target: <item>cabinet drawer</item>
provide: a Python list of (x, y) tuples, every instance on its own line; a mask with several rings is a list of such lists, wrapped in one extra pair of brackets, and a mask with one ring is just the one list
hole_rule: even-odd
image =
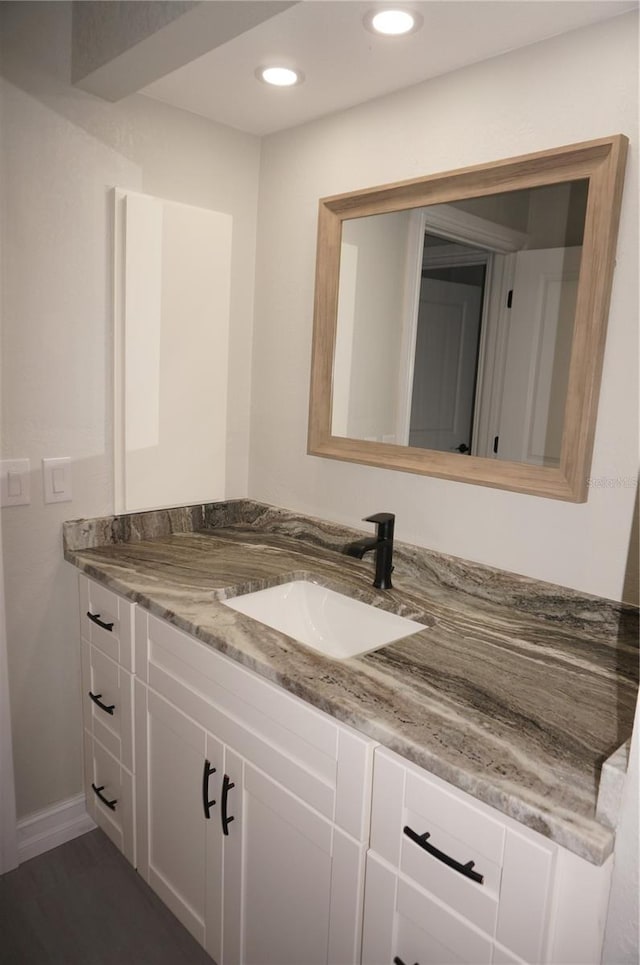
[[(548, 920), (550, 891), (557, 845), (385, 749), (379, 747), (375, 752), (371, 829), (371, 848), (404, 876), (500, 943), (500, 953), (506, 961), (511, 958), (537, 963), (541, 961)], [(469, 862), (473, 862), (472, 872), (482, 875), (482, 883), (464, 873)]]
[(130, 862), (135, 866), (134, 805), (134, 787), (132, 775), (89, 733), (85, 731), (84, 738), (85, 780), (85, 790), (87, 810), (92, 819), (99, 825)]
[(422, 770), (401, 762), (395, 755), (380, 749), (375, 756), (371, 848), (412, 880), (490, 935), (496, 932), (505, 835), (505, 828), (459, 794), (450, 792), (444, 784)]
[(397, 924), (396, 937), (398, 957), (407, 962), (419, 961), (421, 965), (454, 965), (459, 962), (481, 965), (492, 961), (492, 942), (434, 900), (432, 896), (399, 877), (397, 889)]
[[(370, 787), (374, 742), (350, 729), (174, 627), (148, 615), (147, 663), (149, 686), (188, 713), (211, 733), (215, 733), (228, 744), (237, 747), (244, 756), (285, 785), (292, 779), (298, 795), (358, 840), (367, 840), (369, 831)], [(139, 659), (142, 650), (138, 642)]]
[(102, 651), (130, 672), (134, 670), (133, 627), (135, 605), (102, 586), (80, 574), (79, 581), (80, 615), (81, 634), (84, 639)]
[(95, 647), (83, 640), (81, 645), (82, 653), (82, 674), (84, 727), (116, 758), (130, 771), (134, 770), (133, 725), (133, 676)]

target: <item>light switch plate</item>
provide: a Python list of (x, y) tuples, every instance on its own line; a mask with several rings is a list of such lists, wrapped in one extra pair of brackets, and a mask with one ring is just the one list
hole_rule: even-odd
[(30, 463), (29, 459), (0, 460), (0, 506), (25, 505), (30, 504)]
[(42, 458), (44, 502), (49, 503), (71, 501), (72, 497), (71, 474), (71, 457), (60, 457), (56, 458)]

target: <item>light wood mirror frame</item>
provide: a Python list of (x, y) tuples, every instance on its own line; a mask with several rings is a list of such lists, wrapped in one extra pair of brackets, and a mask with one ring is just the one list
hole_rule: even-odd
[[(592, 453), (628, 140), (623, 134), (551, 150), (320, 199), (319, 210), (308, 442), (309, 454), (575, 502), (586, 502)], [(337, 318), (342, 226), (344, 220), (588, 178), (589, 184), (559, 468), (547, 467), (362, 440), (332, 435), (332, 387)]]

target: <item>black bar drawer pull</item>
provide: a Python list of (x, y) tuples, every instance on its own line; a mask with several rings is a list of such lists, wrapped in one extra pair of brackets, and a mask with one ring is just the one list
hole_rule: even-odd
[(92, 781), (91, 785), (92, 789), (97, 796), (110, 810), (115, 811), (116, 809), (117, 799), (110, 801), (101, 793), (104, 789), (104, 785), (97, 787)]
[(112, 632), (114, 624), (113, 622), (108, 623), (104, 622), (100, 619), (100, 614), (93, 614), (88, 610), (86, 616), (93, 622), (105, 630)]
[(460, 863), (442, 851), (427, 843), (430, 833), (426, 832), (421, 835), (419, 835), (406, 825), (403, 829), (404, 834), (434, 857), (453, 869), (478, 883), (483, 884), (484, 879), (483, 875), (473, 870), (474, 866), (474, 862), (470, 861), (465, 864)]
[(235, 787), (235, 784), (231, 782), (229, 777), (225, 773), (223, 780), (221, 811), (222, 829), (225, 836), (229, 834), (228, 829), (228, 825), (234, 820), (234, 816), (227, 816), (227, 798), (229, 790)]
[(112, 715), (114, 714), (115, 704), (109, 705), (104, 704), (101, 700), (102, 694), (95, 694), (89, 690), (89, 696), (93, 702), (105, 712)]
[[(399, 956), (395, 956), (393, 960), (393, 965), (405, 965), (405, 964)], [(420, 965), (416, 961), (415, 965)]]
[(202, 797), (204, 813), (207, 820), (210, 819), (210, 808), (216, 804), (216, 800), (209, 800), (209, 779), (211, 775), (216, 772), (216, 768), (211, 766), (209, 760), (205, 760), (203, 772), (202, 785)]

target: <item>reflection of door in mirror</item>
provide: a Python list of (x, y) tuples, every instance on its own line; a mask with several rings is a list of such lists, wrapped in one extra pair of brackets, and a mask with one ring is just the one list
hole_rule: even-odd
[(338, 436), (550, 466), (559, 464), (586, 200), (586, 181), (575, 181), (404, 211), (343, 221), (333, 385), (332, 433)]
[(408, 445), (467, 454), (471, 449), (477, 366), (485, 266), (453, 266), (449, 268), (424, 270), (421, 284), (414, 359), (414, 367)]

